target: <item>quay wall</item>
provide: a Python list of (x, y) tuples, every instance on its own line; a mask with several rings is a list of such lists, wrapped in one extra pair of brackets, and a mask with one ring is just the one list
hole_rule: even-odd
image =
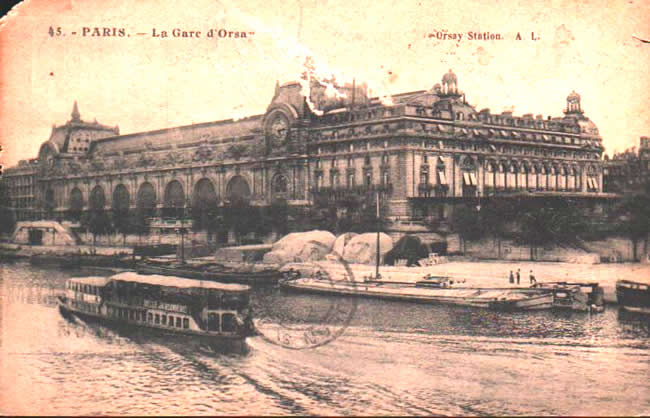
[[(563, 246), (556, 246), (545, 248), (534, 248), (532, 252), (532, 260), (537, 261), (562, 262), (585, 264), (595, 264), (603, 262), (631, 262), (636, 261), (634, 257), (634, 249), (632, 241), (623, 237), (609, 237), (602, 240), (582, 242), (582, 248)], [(465, 255), (481, 259), (494, 259), (527, 261), (531, 260), (531, 246), (517, 244), (511, 240), (484, 239), (479, 241), (467, 241), (463, 243), (456, 234), (452, 234), (447, 237), (448, 253), (465, 253)], [(637, 260), (648, 262), (648, 249), (641, 239), (636, 245)]]

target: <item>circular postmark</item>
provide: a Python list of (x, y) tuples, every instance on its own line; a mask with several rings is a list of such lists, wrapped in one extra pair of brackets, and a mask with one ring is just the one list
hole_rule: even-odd
[(328, 255), (326, 261), (292, 264), (291, 268), (285, 270), (285, 278), (279, 283), (280, 291), (275, 291), (260, 300), (255, 310), (255, 327), (259, 334), (268, 342), (290, 349), (298, 350), (318, 347), (330, 343), (343, 334), (356, 313), (357, 305), (356, 284), (352, 270), (339, 254), (333, 252)]

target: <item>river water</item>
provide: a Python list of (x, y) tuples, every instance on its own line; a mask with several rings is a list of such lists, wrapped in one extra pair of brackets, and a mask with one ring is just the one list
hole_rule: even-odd
[[(90, 275), (89, 271), (38, 268), (22, 262), (0, 265), (0, 414), (140, 415), (165, 414), (258, 414), (343, 415), (349, 414), (536, 415), (650, 415), (650, 324), (647, 318), (627, 314), (610, 305), (602, 314), (540, 312), (536, 313), (498, 313), (454, 307), (356, 299), (356, 311), (343, 335), (328, 344), (312, 349), (290, 350), (258, 335), (247, 340), (247, 353), (217, 353), (159, 337), (143, 335), (125, 335), (102, 326), (68, 321), (61, 316), (54, 301), (68, 277)], [(332, 301), (323, 296), (283, 294), (268, 289), (254, 291), (255, 304), (273, 303), (274, 309), (324, 305)]]

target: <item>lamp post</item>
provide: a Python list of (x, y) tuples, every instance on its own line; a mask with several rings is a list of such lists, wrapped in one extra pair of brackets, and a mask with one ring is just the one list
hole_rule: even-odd
[(380, 242), (380, 228), (379, 205), (379, 191), (377, 191), (376, 196), (376, 212), (377, 222), (376, 226), (377, 230), (376, 243), (376, 271), (375, 280), (379, 280), (379, 276)]
[(181, 226), (179, 230), (181, 237), (181, 247), (180, 251), (181, 255), (181, 264), (185, 264), (184, 243), (184, 236), (186, 232), (186, 230), (184, 224), (184, 217), (185, 207), (183, 207), (181, 213)]

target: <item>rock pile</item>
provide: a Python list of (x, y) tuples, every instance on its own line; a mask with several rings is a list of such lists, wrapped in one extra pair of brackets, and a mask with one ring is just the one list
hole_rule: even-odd
[(327, 231), (314, 230), (306, 232), (290, 233), (272, 245), (271, 251), (265, 254), (263, 259), (264, 263), (283, 264), (291, 262), (308, 262), (322, 260), (332, 250), (336, 237), (331, 233)]

